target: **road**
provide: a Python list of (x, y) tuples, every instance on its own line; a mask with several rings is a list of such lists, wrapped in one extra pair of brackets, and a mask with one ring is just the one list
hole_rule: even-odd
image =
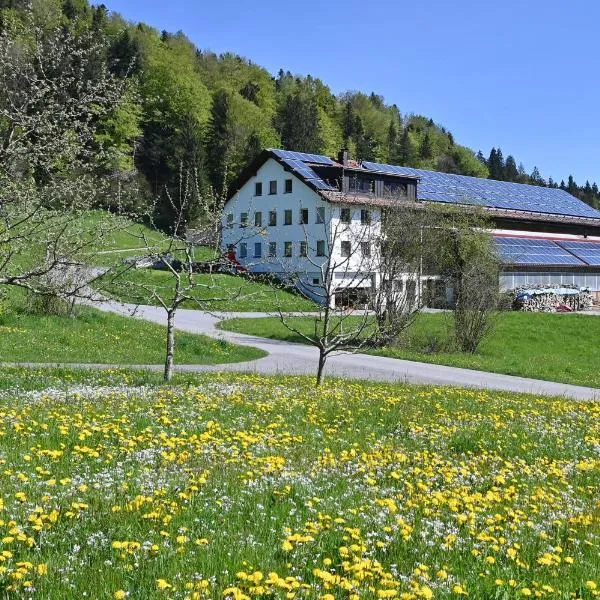
[[(326, 375), (339, 377), (380, 381), (459, 386), (510, 391), (552, 396), (565, 396), (577, 399), (600, 400), (600, 389), (485, 372), (481, 371), (360, 354), (340, 352), (331, 355), (326, 366)], [(195, 310), (179, 309), (176, 318), (176, 327), (181, 330), (215, 337), (237, 344), (254, 346), (267, 352), (268, 356), (254, 361), (221, 365), (178, 365), (177, 370), (184, 371), (228, 370), (268, 374), (316, 374), (317, 350), (309, 346), (219, 330), (215, 327), (221, 319), (236, 317), (256, 317), (269, 316), (269, 313), (219, 313), (211, 314)], [(108, 302), (93, 304), (100, 309), (147, 320), (164, 325), (166, 321), (165, 311), (159, 307), (130, 305)]]

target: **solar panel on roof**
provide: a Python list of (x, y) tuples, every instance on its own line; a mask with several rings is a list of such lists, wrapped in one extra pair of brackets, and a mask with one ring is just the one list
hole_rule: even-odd
[(312, 184), (319, 189), (326, 190), (336, 190), (337, 188), (327, 183), (311, 168), (302, 161), (298, 159), (284, 158), (281, 161), (288, 166), (294, 172), (300, 176), (306, 181)]
[(331, 165), (336, 163), (330, 158), (323, 155), (312, 154), (278, 149), (269, 149), (273, 152), (280, 158), (285, 159), (298, 160), (304, 162), (309, 162), (315, 164)]
[(418, 176), (420, 180), (417, 186), (417, 199), (464, 204), (475, 204), (493, 208), (592, 218), (600, 219), (600, 212), (564, 191), (559, 189), (485, 179), (437, 172), (365, 161), (361, 165), (366, 169), (404, 175)]
[(494, 240), (497, 251), (502, 261), (508, 264), (523, 265), (570, 265), (583, 266), (585, 263), (569, 252), (555, 243), (553, 240), (525, 238), (505, 237), (495, 236)]
[(584, 262), (591, 266), (600, 266), (600, 243), (595, 242), (577, 241), (568, 241), (558, 240), (557, 244), (564, 248)]

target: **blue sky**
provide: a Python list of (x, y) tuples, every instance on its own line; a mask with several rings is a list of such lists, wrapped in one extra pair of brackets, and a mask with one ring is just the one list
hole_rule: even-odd
[(200, 49), (237, 52), (273, 72), (284, 69), (321, 78), (336, 93), (351, 89), (382, 94), (388, 103), (396, 103), (402, 112), (423, 113), (451, 130), (458, 142), (488, 154), (492, 146), (501, 147), (505, 156), (511, 152), (530, 172), (536, 164), (545, 178), (566, 179), (570, 172), (581, 185), (586, 179), (600, 181), (596, 152), (600, 138), (598, 56), (600, 5), (592, 0), (545, 0), (489, 2), (482, 0), (445, 1), (357, 0), (318, 2), (222, 0), (218, 1), (168, 0), (104, 0), (107, 7), (132, 21), (142, 21), (169, 31), (183, 30)]

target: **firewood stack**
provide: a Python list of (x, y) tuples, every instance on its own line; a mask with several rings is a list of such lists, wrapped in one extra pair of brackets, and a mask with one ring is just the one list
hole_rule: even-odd
[(593, 305), (593, 296), (589, 289), (585, 288), (580, 288), (570, 285), (564, 285), (559, 287), (547, 285), (548, 286), (525, 287), (517, 288), (510, 293), (513, 295), (513, 309), (534, 312), (575, 312), (590, 309)]

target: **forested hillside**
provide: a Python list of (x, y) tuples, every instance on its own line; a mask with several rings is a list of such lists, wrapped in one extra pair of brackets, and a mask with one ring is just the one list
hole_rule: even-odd
[[(456, 143), (453, 134), (424, 115), (406, 114), (378, 94), (350, 91), (336, 96), (325, 83), (310, 76), (299, 76), (283, 70), (274, 75), (245, 58), (229, 53), (218, 55), (198, 49), (183, 33), (160, 32), (142, 23), (132, 24), (101, 6), (92, 7), (86, 0), (0, 0), (0, 28), (10, 36), (22, 39), (24, 46), (38, 26), (38, 36), (57, 27), (69, 30), (88, 44), (90, 37), (104, 46), (103, 62), (97, 69), (107, 68), (124, 82), (122, 102), (109, 118), (103, 120), (96, 142), (101, 150), (98, 171), (135, 190), (136, 200), (159, 197), (166, 188), (177, 189), (181, 167), (199, 173), (201, 186), (222, 192), (245, 165), (264, 147), (274, 146), (335, 156), (341, 147), (349, 147), (351, 157), (463, 174), (536, 184), (558, 186), (552, 179), (545, 181), (535, 167), (530, 174), (511, 156), (504, 158), (500, 149), (493, 148), (488, 157)], [(571, 178), (561, 186), (596, 207), (600, 201), (596, 184), (579, 187)], [(0, 119), (0, 136), (7, 136)], [(94, 77), (94, 73), (82, 73), (82, 77)], [(168, 221), (168, 209), (163, 216)]]

